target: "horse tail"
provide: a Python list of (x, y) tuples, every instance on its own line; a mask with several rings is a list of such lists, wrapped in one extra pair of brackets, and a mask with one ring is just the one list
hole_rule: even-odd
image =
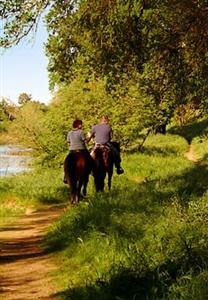
[(74, 173), (75, 166), (75, 162), (74, 155), (73, 153), (69, 153), (66, 158), (64, 162), (64, 166), (65, 174), (69, 176)]
[(74, 153), (69, 153), (66, 157), (64, 163), (64, 169), (65, 177), (67, 181), (71, 188), (71, 192), (73, 193), (76, 189), (76, 184), (77, 180), (75, 174), (76, 165)]
[(104, 147), (103, 150), (103, 159), (104, 165), (106, 170), (108, 170), (110, 161), (112, 154), (111, 149), (108, 147)]
[(103, 147), (98, 147), (94, 150), (93, 159), (94, 157), (94, 162), (93, 173), (96, 190), (97, 191), (103, 191), (104, 189), (104, 182), (107, 172), (109, 175), (109, 166), (111, 169), (111, 166), (109, 164), (110, 149), (106, 146), (101, 146)]
[(97, 169), (103, 169), (104, 165), (103, 155), (103, 151), (102, 148), (98, 147), (94, 150), (94, 167)]
[(85, 151), (87, 152), (82, 151), (84, 152), (76, 153), (76, 174), (77, 178), (84, 177), (85, 177), (90, 174), (90, 173), (92, 170), (92, 166), (93, 162), (92, 158), (89, 153), (89, 152)]

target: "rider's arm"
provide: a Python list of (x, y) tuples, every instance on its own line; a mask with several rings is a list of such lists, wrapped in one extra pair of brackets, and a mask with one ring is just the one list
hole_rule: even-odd
[(88, 140), (83, 131), (81, 131), (80, 137), (85, 144), (88, 143)]
[(94, 138), (94, 134), (89, 133), (89, 134), (85, 141), (87, 143), (89, 143), (92, 138)]
[(110, 140), (111, 141), (113, 137), (113, 131), (111, 126), (110, 125), (110, 130), (109, 134)]
[(67, 139), (67, 144), (70, 145), (70, 130), (67, 134), (67, 138), (66, 141)]
[(94, 125), (91, 130), (88, 134), (86, 141), (86, 143), (89, 143), (91, 139), (95, 137), (95, 130)]

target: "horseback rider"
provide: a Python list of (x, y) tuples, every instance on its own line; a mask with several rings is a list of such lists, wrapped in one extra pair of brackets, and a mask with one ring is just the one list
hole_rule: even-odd
[[(82, 120), (78, 119), (73, 120), (72, 129), (68, 132), (67, 137), (67, 141), (69, 144), (69, 155), (71, 160), (73, 160), (74, 155), (72, 155), (76, 152), (83, 152), (86, 156), (86, 157), (92, 165), (92, 159), (88, 150), (86, 146), (87, 140), (84, 133), (82, 129), (83, 125), (83, 124)], [(64, 174), (64, 178), (63, 182), (66, 183), (67, 183), (65, 175)]]
[(77, 119), (73, 122), (72, 126), (72, 130), (69, 131), (67, 135), (67, 142), (68, 142), (70, 146), (69, 148), (71, 154), (73, 151), (86, 150), (88, 151), (85, 144), (87, 140), (86, 139), (85, 135), (82, 129), (83, 124), (82, 120)]
[[(114, 162), (117, 172), (117, 174), (122, 174), (125, 172), (124, 171), (120, 164), (121, 164), (120, 151), (119, 147), (119, 143), (113, 142), (111, 142), (113, 131), (109, 123), (109, 119), (107, 115), (103, 115), (99, 124), (95, 125), (91, 128), (90, 135), (87, 141), (88, 142), (92, 139), (90, 138), (95, 138), (95, 145), (94, 149), (97, 147), (104, 145), (108, 146), (112, 152), (114, 160)], [(93, 157), (93, 150), (91, 154)]]

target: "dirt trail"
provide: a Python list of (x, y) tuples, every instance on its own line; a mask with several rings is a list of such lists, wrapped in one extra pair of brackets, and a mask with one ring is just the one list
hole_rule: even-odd
[(186, 158), (194, 163), (199, 164), (197, 163), (201, 163), (201, 161), (196, 155), (193, 150), (193, 146), (191, 144), (188, 151), (188, 152), (185, 153), (185, 156)]
[(50, 272), (55, 269), (55, 267), (50, 256), (41, 249), (40, 244), (47, 227), (61, 214), (62, 208), (48, 207), (37, 211), (27, 211), (25, 216), (20, 218), (12, 225), (2, 229), (0, 232), (0, 299), (11, 300), (25, 300), (30, 299), (34, 300), (41, 299), (56, 299), (53, 295), (55, 292), (51, 283)]

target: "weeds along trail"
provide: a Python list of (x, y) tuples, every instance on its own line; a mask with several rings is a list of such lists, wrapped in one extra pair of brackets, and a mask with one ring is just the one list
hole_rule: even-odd
[(13, 224), (4, 228), (0, 231), (0, 299), (14, 300), (39, 299), (55, 299), (53, 287), (51, 284), (51, 278), (49, 274), (55, 267), (49, 255), (44, 252), (40, 245), (46, 229), (52, 222), (58, 218), (61, 213), (61, 208), (49, 207), (33, 212), (28, 212), (26, 216), (21, 217)]

